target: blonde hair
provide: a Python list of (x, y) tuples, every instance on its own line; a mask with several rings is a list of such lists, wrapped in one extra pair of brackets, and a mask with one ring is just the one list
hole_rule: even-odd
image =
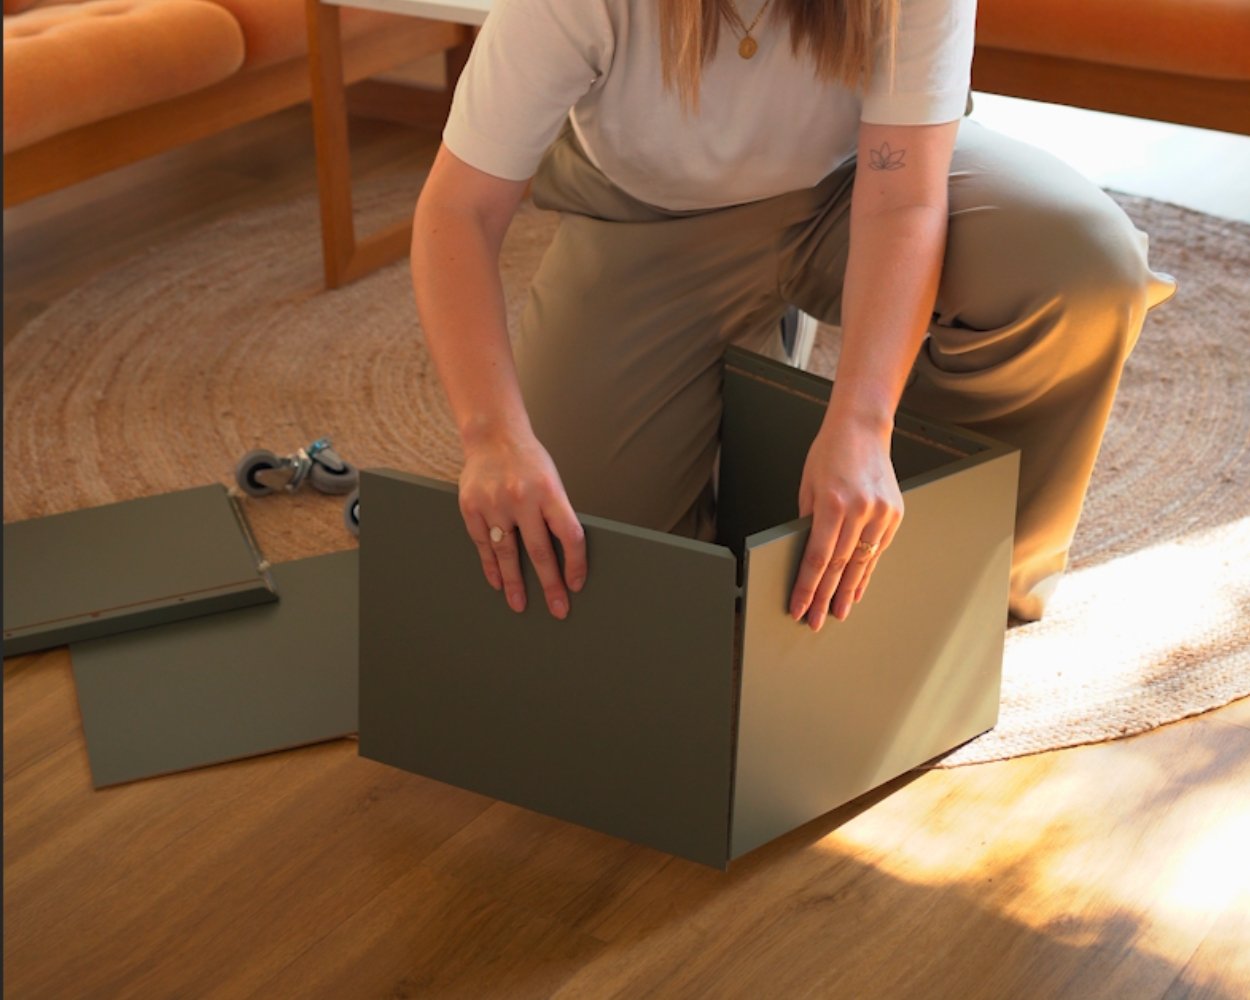
[[(888, 39), (886, 51), (892, 59), (900, 0), (771, 0), (770, 19), (788, 21), (792, 54), (812, 59), (817, 79), (855, 87), (866, 81), (873, 70), (879, 44)], [(703, 65), (716, 53), (722, 20), (735, 23), (731, 13), (732, 0), (659, 0), (662, 75), (665, 88), (675, 89), (685, 109), (697, 111)]]

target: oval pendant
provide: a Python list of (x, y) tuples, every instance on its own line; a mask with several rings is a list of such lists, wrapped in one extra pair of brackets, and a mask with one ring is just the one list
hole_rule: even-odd
[(758, 43), (749, 35), (743, 37), (737, 49), (742, 59), (751, 59), (758, 50)]

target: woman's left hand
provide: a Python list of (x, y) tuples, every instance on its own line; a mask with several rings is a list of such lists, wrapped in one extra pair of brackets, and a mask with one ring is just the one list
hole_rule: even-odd
[(862, 598), (878, 560), (891, 542), (903, 517), (903, 500), (889, 455), (890, 432), (858, 426), (852, 421), (827, 419), (809, 450), (799, 491), (799, 516), (813, 516), (811, 532), (791, 598), (790, 615), (798, 622), (806, 614), (809, 627), (818, 632), (830, 612), (840, 621), (848, 618), (852, 605)]

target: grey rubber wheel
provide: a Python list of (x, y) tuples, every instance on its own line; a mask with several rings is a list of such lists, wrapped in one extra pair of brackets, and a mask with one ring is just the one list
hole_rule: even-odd
[(237, 463), (235, 469), (235, 480), (240, 489), (250, 496), (259, 497), (268, 495), (275, 490), (256, 479), (256, 474), (267, 469), (277, 469), (281, 467), (280, 459), (273, 452), (263, 449), (248, 451)]
[(346, 502), (343, 513), (344, 523), (348, 531), (354, 536), (359, 537), (359, 509), (360, 505), (359, 490), (357, 489), (352, 491)]
[(357, 468), (349, 463), (343, 462), (341, 471), (337, 471), (318, 462), (314, 461), (310, 473), (311, 482), (314, 488), (323, 493), (334, 495), (341, 495), (349, 493), (357, 487), (359, 478)]

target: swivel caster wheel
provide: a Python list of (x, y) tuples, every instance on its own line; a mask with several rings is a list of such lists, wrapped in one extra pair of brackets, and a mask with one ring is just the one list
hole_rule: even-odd
[(343, 513), (344, 524), (349, 532), (355, 537), (359, 537), (360, 523), (360, 498), (358, 487), (348, 496)]
[(295, 493), (307, 479), (320, 492), (332, 495), (344, 495), (356, 488), (359, 477), (357, 468), (340, 457), (332, 447), (329, 438), (322, 438), (290, 455), (280, 456), (266, 449), (251, 450), (241, 458), (235, 467), (235, 480), (241, 490), (249, 496), (260, 497), (282, 489)]
[(240, 489), (249, 496), (258, 497), (265, 496), (287, 485), (291, 480), (290, 463), (265, 449), (258, 449), (247, 452), (237, 463), (234, 472), (236, 482)]
[(359, 476), (357, 468), (344, 460), (330, 447), (328, 439), (323, 439), (308, 448), (308, 454), (312, 462), (309, 478), (314, 488), (323, 493), (331, 495), (341, 495), (349, 493), (357, 487)]

